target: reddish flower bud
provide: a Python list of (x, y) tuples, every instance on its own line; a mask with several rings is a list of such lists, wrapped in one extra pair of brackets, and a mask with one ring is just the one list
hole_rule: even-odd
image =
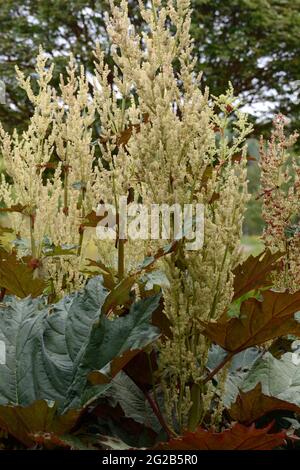
[(29, 268), (32, 268), (33, 270), (37, 269), (40, 265), (40, 260), (36, 258), (31, 258), (28, 262), (27, 264)]

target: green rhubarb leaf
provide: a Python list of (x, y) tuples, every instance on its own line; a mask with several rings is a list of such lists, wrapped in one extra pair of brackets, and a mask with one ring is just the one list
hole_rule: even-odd
[(119, 404), (123, 410), (126, 417), (132, 419), (146, 427), (154, 430), (158, 435), (161, 430), (161, 424), (160, 424), (143, 392), (133, 381), (129, 376), (122, 371), (120, 371), (118, 375), (112, 380), (111, 385), (105, 395), (108, 399), (109, 403), (114, 407)]
[[(0, 405), (15, 405), (28, 406), (37, 400), (49, 400), (57, 403), (59, 413), (71, 408), (79, 408), (105, 392), (111, 379), (140, 351), (156, 339), (160, 334), (158, 329), (151, 324), (152, 315), (159, 303), (160, 296), (150, 297), (133, 304), (128, 315), (110, 320), (100, 311), (109, 292), (102, 286), (102, 277), (95, 277), (89, 281), (85, 289), (66, 297), (56, 304), (48, 306), (43, 297), (35, 299), (27, 298), (21, 300), (8, 296), (0, 307), (0, 344), (2, 353), (0, 367)], [(90, 386), (86, 376), (94, 370), (95, 386)]]
[(160, 333), (159, 329), (151, 324), (152, 314), (159, 306), (160, 295), (157, 295), (141, 300), (132, 305), (128, 315), (111, 320), (101, 313), (99, 320), (93, 324), (89, 339), (84, 351), (79, 361), (76, 361), (76, 372), (71, 386), (68, 392), (67, 399), (68, 407), (76, 407), (78, 402), (78, 396), (82, 395), (88, 386), (86, 379), (87, 375), (90, 382), (94, 385), (102, 385), (109, 382), (133, 357), (159, 337)]
[(243, 391), (248, 391), (254, 389), (257, 384), (261, 383), (262, 391), (265, 395), (275, 397), (281, 400), (300, 406), (300, 371), (299, 364), (293, 360), (295, 356), (291, 353), (287, 353), (282, 356), (280, 360), (273, 357), (270, 353), (266, 353), (263, 358), (256, 362), (247, 375), (240, 387)]
[(262, 394), (268, 397), (272, 397), (300, 407), (300, 369), (293, 353), (283, 354), (279, 360), (267, 351), (263, 356), (257, 358), (250, 369), (246, 373), (242, 371), (229, 374), (226, 382), (223, 400), (226, 406), (230, 408), (237, 399), (239, 394), (253, 391), (260, 384)]

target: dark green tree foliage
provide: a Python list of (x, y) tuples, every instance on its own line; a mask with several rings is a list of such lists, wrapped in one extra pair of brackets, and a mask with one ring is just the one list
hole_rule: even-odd
[(215, 94), (222, 93), (226, 87), (229, 79), (233, 84), (237, 95), (245, 96), (245, 101), (250, 105), (256, 102), (273, 102), (275, 111), (279, 111), (291, 117), (295, 127), (299, 126), (300, 90), (300, 0), (278, 0), (199, 0), (194, 2), (194, 9), (192, 29), (192, 34), (195, 39), (196, 52), (199, 58), (199, 66), (204, 72), (204, 81)]
[[(195, 52), (199, 59), (199, 68), (204, 70), (204, 83), (208, 85), (214, 94), (224, 93), (230, 79), (233, 84), (237, 94), (244, 96), (248, 104), (257, 102), (274, 101), (276, 109), (292, 117), (292, 127), (299, 127), (300, 89), (299, 85), (300, 65), (300, 0), (193, 0), (192, 33), (195, 40)], [(17, 88), (14, 69), (16, 64), (28, 74), (32, 73), (34, 61), (40, 44), (55, 59), (57, 79), (65, 63), (67, 55), (71, 52), (88, 70), (92, 70), (92, 50), (98, 38), (105, 42), (104, 15), (109, 8), (109, 2), (105, 0), (0, 0), (0, 78), (5, 82), (7, 90), (7, 105), (0, 105), (0, 118), (7, 128), (24, 126), (31, 111), (30, 106), (21, 90)], [(137, 1), (130, 2), (131, 15), (137, 26), (142, 26), (135, 12)], [(257, 130), (257, 134), (269, 124), (264, 121)]]
[(30, 104), (26, 101), (25, 94), (18, 88), (15, 78), (15, 70), (16, 65), (28, 75), (33, 73), (36, 56), (40, 44), (55, 61), (56, 65), (55, 71), (57, 80), (66, 62), (66, 58), (70, 52), (89, 69), (92, 65), (92, 51), (96, 38), (104, 35), (103, 22), (104, 9), (103, 2), (79, 0), (72, 1), (54, 0), (41, 1), (29, 0), (0, 0), (0, 77), (5, 83), (7, 104), (0, 106), (0, 120), (8, 128), (25, 126), (31, 111)]

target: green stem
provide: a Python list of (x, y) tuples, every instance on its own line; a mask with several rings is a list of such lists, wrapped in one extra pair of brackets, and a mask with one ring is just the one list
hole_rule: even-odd
[(34, 214), (30, 214), (29, 216), (30, 220), (30, 231), (31, 249), (31, 254), (33, 258), (36, 258), (36, 246), (34, 236)]
[(126, 98), (124, 97), (122, 98), (121, 113), (121, 119), (120, 132), (122, 133), (124, 130), (125, 112), (126, 108)]
[(120, 228), (120, 221), (118, 220), (119, 210), (115, 181), (115, 177), (114, 173), (112, 177), (113, 187), (113, 193), (115, 202), (115, 206), (117, 215), (117, 238), (116, 243), (117, 241), (118, 255), (118, 279), (120, 283), (124, 277), (125, 269), (125, 252), (124, 248), (125, 240), (119, 238)]
[(56, 298), (56, 294), (53, 280), (54, 279), (50, 278), (50, 287), (51, 291), (48, 296), (48, 305), (54, 303)]
[[(81, 215), (83, 221), (85, 217), (84, 205), (84, 201), (85, 197), (86, 189), (85, 187), (82, 187), (81, 192), (82, 197), (81, 200)], [(79, 244), (77, 252), (77, 256), (80, 256), (81, 254), (83, 242), (84, 232), (84, 228), (82, 227), (80, 231), (79, 238)]]
[(68, 176), (69, 170), (67, 164), (65, 164), (64, 169), (64, 206), (63, 211), (65, 215), (68, 215)]
[(77, 256), (80, 256), (81, 254), (83, 241), (84, 233), (84, 229), (82, 228), (80, 229), (79, 238), (77, 253)]
[(121, 239), (118, 239), (118, 279), (120, 283), (124, 277), (125, 269), (125, 257), (124, 244), (125, 240)]
[(201, 424), (201, 419), (203, 412), (202, 388), (202, 386), (198, 384), (194, 383), (191, 388), (191, 395), (192, 405), (191, 409), (189, 413), (188, 426), (189, 431), (194, 432), (197, 426)]
[(157, 13), (156, 9), (154, 5), (154, 1), (152, 0), (151, 1), (151, 7), (153, 15), (155, 25), (157, 26)]

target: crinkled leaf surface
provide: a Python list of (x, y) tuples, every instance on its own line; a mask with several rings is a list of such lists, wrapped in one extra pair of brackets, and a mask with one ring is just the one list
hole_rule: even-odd
[[(83, 291), (68, 296), (55, 305), (45, 306), (43, 298), (18, 300), (9, 297), (0, 309), (0, 341), (4, 341), (6, 353), (5, 363), (0, 365), (0, 404), (28, 406), (38, 399), (56, 401), (60, 412), (84, 405), (83, 394), (89, 386), (87, 379), (88, 373), (96, 369), (106, 376), (106, 382), (118, 372), (135, 351), (138, 351), (152, 342), (159, 334), (159, 330), (150, 323), (152, 314), (159, 301), (159, 295), (134, 304), (128, 316), (109, 320), (100, 313), (107, 293), (99, 277), (91, 279)], [(92, 388), (93, 393), (89, 395), (89, 401), (107, 389), (107, 383), (105, 385)]]
[[(103, 315), (101, 315), (98, 322), (93, 325), (88, 345), (81, 363), (78, 368), (77, 375), (74, 383), (77, 390), (78, 383), (82, 383), (82, 379), (88, 370), (96, 369), (89, 376), (89, 380), (94, 384), (103, 384), (107, 382), (117, 374), (135, 355), (158, 337), (160, 333), (158, 329), (150, 324), (152, 314), (159, 305), (160, 295), (156, 295), (139, 301), (132, 306), (128, 315), (116, 319), (112, 321)], [(103, 354), (98, 354), (99, 348)]]
[(261, 383), (262, 391), (264, 395), (275, 397), (281, 400), (300, 406), (300, 369), (299, 364), (293, 363), (293, 353), (287, 353), (282, 356), (280, 360), (273, 357), (270, 353), (266, 353), (260, 360), (255, 363), (239, 387), (244, 391), (248, 391), (253, 389), (259, 383)]
[(6, 351), (6, 359), (5, 364), (0, 364), (0, 372), (2, 379), (0, 383), (0, 404), (13, 404), (27, 406), (36, 400), (43, 399), (58, 401), (60, 408), (65, 400), (66, 392), (72, 381), (74, 373), (74, 361), (83, 347), (87, 344), (92, 324), (98, 317), (101, 306), (107, 293), (102, 287), (99, 278), (91, 280), (86, 289), (72, 296), (67, 297), (54, 306), (46, 306), (42, 298), (35, 299), (27, 298), (19, 300), (13, 297), (7, 299), (0, 309), (0, 340), (4, 342)]
[(110, 404), (115, 407), (118, 403), (123, 410), (126, 417), (130, 418), (143, 425), (154, 430), (158, 434), (161, 430), (161, 426), (144, 394), (138, 386), (131, 380), (129, 376), (122, 371), (112, 380), (110, 388), (105, 394), (108, 398)]
[[(240, 372), (244, 372), (249, 370), (253, 364), (261, 354), (260, 348), (251, 347), (240, 352), (233, 356), (230, 362), (229, 372), (233, 374)], [(210, 371), (214, 369), (224, 360), (228, 353), (222, 348), (216, 344), (212, 344), (208, 354), (208, 358), (206, 366)]]
[[(293, 363), (293, 353), (285, 353), (280, 359), (275, 358), (267, 351), (263, 356), (258, 358), (247, 372), (237, 372), (229, 374), (227, 378), (223, 400), (226, 407), (230, 409), (237, 400), (238, 396), (241, 392), (245, 393), (253, 391), (259, 385), (261, 389), (262, 394), (268, 397), (272, 397), (287, 403), (300, 407), (300, 370), (299, 365)], [(257, 396), (254, 392), (254, 396), (253, 399)]]

